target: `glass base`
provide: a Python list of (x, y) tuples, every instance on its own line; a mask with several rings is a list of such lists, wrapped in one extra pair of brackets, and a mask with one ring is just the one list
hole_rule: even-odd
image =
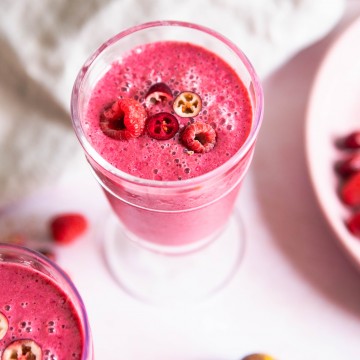
[(129, 238), (118, 219), (113, 214), (107, 225), (104, 245), (105, 255), (112, 275), (125, 292), (142, 301), (153, 304), (166, 305), (189, 303), (205, 299), (221, 290), (232, 278), (240, 265), (244, 249), (244, 233), (242, 223), (238, 213), (234, 212), (225, 228), (206, 243), (193, 250), (184, 251), (180, 248), (169, 247), (168, 252), (166, 247), (145, 247)]

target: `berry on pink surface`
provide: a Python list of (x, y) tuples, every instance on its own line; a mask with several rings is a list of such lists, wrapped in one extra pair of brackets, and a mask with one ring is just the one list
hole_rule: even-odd
[(360, 149), (360, 131), (354, 131), (350, 133), (346, 135), (346, 136), (339, 140), (339, 144), (338, 142), (339, 147), (350, 150), (355, 149)]
[(345, 204), (349, 206), (354, 207), (360, 206), (360, 172), (358, 172), (353, 175), (344, 181), (344, 182), (341, 187), (340, 192), (340, 196), (342, 200)]
[(345, 158), (340, 160), (335, 164), (335, 168), (337, 172), (340, 176), (345, 177), (350, 176), (360, 171), (360, 155), (359, 151), (349, 155)]
[(360, 238), (360, 212), (358, 212), (353, 214), (352, 214), (348, 220), (347, 220), (346, 224), (350, 232), (354, 235)]
[(124, 99), (120, 99), (114, 102), (105, 108), (100, 115), (100, 127), (104, 134), (116, 140), (127, 140), (138, 137), (144, 132), (145, 122), (147, 115), (145, 108), (137, 101), (131, 98), (126, 98)]

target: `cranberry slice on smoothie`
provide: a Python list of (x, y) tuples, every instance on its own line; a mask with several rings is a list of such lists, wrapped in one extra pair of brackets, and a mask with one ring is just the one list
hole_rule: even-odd
[(158, 140), (167, 140), (171, 138), (178, 132), (179, 128), (179, 124), (177, 119), (172, 114), (165, 112), (160, 112), (162, 113), (157, 113), (151, 116), (147, 119), (146, 128), (149, 135), (151, 137)]
[(39, 345), (35, 341), (27, 339), (20, 339), (22, 340), (17, 340), (9, 344), (4, 351), (2, 356), (2, 360), (42, 360), (42, 351)]
[(177, 115), (178, 115), (182, 117), (194, 117), (194, 116), (198, 115), (201, 110), (202, 106), (202, 101), (199, 95), (193, 92), (187, 91), (186, 91), (179, 94), (174, 101), (173, 106), (173, 108)]
[(158, 83), (156, 83), (151, 86), (148, 91), (145, 97), (145, 100), (147, 105), (156, 104), (161, 102), (168, 101), (172, 100), (173, 97), (172, 92), (168, 85), (162, 82)]

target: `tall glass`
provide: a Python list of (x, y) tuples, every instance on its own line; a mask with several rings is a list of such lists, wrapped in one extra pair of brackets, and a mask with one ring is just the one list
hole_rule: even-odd
[[(244, 239), (239, 218), (234, 212), (234, 206), (241, 183), (252, 159), (255, 142), (262, 121), (263, 103), (262, 89), (255, 71), (243, 52), (223, 36), (207, 28), (193, 24), (171, 21), (159, 21), (139, 25), (118, 34), (106, 42), (86, 61), (77, 78), (73, 90), (71, 106), (73, 126), (96, 178), (102, 187), (116, 217), (105, 226), (105, 249), (112, 273), (123, 288), (134, 295), (144, 299), (166, 302), (176, 299), (190, 299), (202, 297), (222, 287), (234, 273), (239, 263), (243, 248)], [(225, 163), (212, 171), (191, 179), (175, 181), (148, 180), (131, 175), (114, 167), (97, 153), (87, 138), (83, 127), (87, 107), (93, 90), (98, 81), (123, 54), (140, 45), (158, 41), (174, 41), (189, 42), (207, 49), (219, 56), (232, 67), (247, 89), (252, 104), (252, 125), (249, 136), (239, 150)]]
[[(2, 287), (0, 297), (0, 317), (7, 318), (7, 333), (0, 338), (0, 355), (5, 359), (5, 348), (9, 348), (20, 341), (34, 341), (42, 350), (42, 357), (37, 355), (34, 349), (34, 359), (60, 359), (63, 354), (55, 352), (67, 351), (69, 357), (81, 360), (93, 360), (93, 346), (90, 328), (84, 304), (76, 288), (68, 276), (54, 263), (39, 253), (21, 246), (6, 244), (0, 244), (0, 284), (11, 284), (12, 290)], [(80, 344), (81, 349), (78, 354), (71, 348), (71, 344)], [(67, 326), (73, 323), (77, 324), (75, 331)], [(4, 322), (0, 322), (0, 328), (4, 329)], [(75, 334), (81, 338), (74, 339)], [(33, 359), (29, 354), (26, 358)], [(10, 356), (10, 349), (6, 356)]]

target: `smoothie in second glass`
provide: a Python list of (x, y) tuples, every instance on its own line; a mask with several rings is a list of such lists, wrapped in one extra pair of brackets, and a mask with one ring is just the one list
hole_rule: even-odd
[[(261, 116), (261, 104), (254, 104), (258, 84), (253, 85), (250, 72), (245, 84), (240, 77), (239, 67), (251, 67), (243, 55), (230, 55), (236, 64), (236, 69), (214, 52), (194, 42), (166, 40), (139, 44), (123, 51), (114, 38), (85, 66), (75, 85), (72, 112), (75, 129), (87, 153), (87, 157), (115, 212), (123, 224), (128, 236), (140, 242), (171, 247), (204, 243), (223, 229), (233, 209), (241, 181), (249, 165), (253, 152), (255, 136)], [(137, 136), (116, 136), (117, 130), (128, 130), (128, 119)], [(134, 128), (133, 119), (143, 121), (144, 127)], [(168, 138), (162, 137), (163, 133), (171, 132), (175, 126), (176, 131)], [(157, 130), (152, 123), (153, 117), (160, 119)], [(225, 39), (215, 39), (226, 44)], [(196, 99), (195, 109), (191, 107)], [(119, 35), (118, 43), (123, 39)], [(210, 33), (205, 35), (214, 38)]]
[(16, 359), (47, 360), (76, 360), (92, 359), (83, 353), (85, 338), (78, 312), (70, 298), (70, 295), (65, 293), (55, 281), (43, 273), (29, 266), (14, 262), (0, 261), (0, 356), (2, 360)]

